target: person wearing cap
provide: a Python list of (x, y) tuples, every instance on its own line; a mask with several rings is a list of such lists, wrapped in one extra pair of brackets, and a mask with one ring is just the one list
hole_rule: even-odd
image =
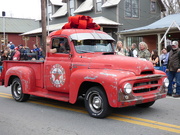
[(180, 97), (180, 49), (178, 45), (179, 45), (178, 41), (173, 41), (171, 45), (172, 47), (171, 51), (169, 53), (169, 57), (167, 66), (167, 70), (165, 70), (169, 73), (167, 73), (169, 81), (168, 91), (167, 94), (168, 96), (172, 96), (172, 95), (173, 93), (173, 81), (175, 78), (176, 82), (176, 92), (174, 96), (173, 94), (173, 97)]

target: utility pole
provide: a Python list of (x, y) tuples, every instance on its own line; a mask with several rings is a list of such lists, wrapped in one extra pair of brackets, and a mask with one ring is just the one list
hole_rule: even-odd
[(46, 1), (47, 7), (47, 11), (46, 9), (47, 13), (47, 33), (49, 36), (49, 17), (50, 19), (49, 12), (49, 0)]
[[(3, 33), (4, 43), (3, 43), (5, 47), (6, 42), (5, 31), (5, 15), (6, 17), (5, 11), (2, 11), (3, 21)], [(0, 48), (2, 51), (2, 45), (1, 43), (1, 48)]]
[(46, 0), (41, 0), (41, 14), (42, 28), (42, 48), (45, 53), (46, 51), (46, 38), (47, 34), (46, 25)]

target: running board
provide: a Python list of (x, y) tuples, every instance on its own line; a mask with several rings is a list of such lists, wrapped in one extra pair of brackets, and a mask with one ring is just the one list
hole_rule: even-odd
[(45, 91), (47, 92), (41, 91), (36, 91), (27, 93), (28, 94), (40, 97), (43, 97), (52, 99), (60, 101), (69, 102), (69, 94), (68, 93), (64, 93), (53, 91)]

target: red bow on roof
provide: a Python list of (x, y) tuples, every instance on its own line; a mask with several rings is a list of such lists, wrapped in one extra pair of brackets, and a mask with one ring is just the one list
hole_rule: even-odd
[(93, 24), (93, 19), (89, 16), (79, 15), (75, 15), (77, 16), (70, 16), (68, 19), (68, 23), (67, 23), (61, 28), (64, 29), (70, 29), (74, 28), (83, 29), (92, 29), (99, 30), (100, 28), (100, 26), (98, 24), (94, 23)]

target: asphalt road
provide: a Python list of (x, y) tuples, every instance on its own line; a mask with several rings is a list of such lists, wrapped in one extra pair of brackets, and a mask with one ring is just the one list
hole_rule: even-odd
[(126, 107), (127, 108), (114, 109), (112, 114), (108, 118), (102, 119), (98, 119), (90, 117), (87, 113), (84, 107), (83, 101), (79, 100), (77, 104), (73, 105), (66, 103), (48, 99), (32, 96), (28, 102), (17, 102), (11, 97), (10, 88), (5, 88), (1, 86), (0, 89), (0, 135), (173, 135), (180, 134), (180, 98), (176, 98), (168, 97), (164, 99), (157, 100), (155, 104), (150, 108)]

